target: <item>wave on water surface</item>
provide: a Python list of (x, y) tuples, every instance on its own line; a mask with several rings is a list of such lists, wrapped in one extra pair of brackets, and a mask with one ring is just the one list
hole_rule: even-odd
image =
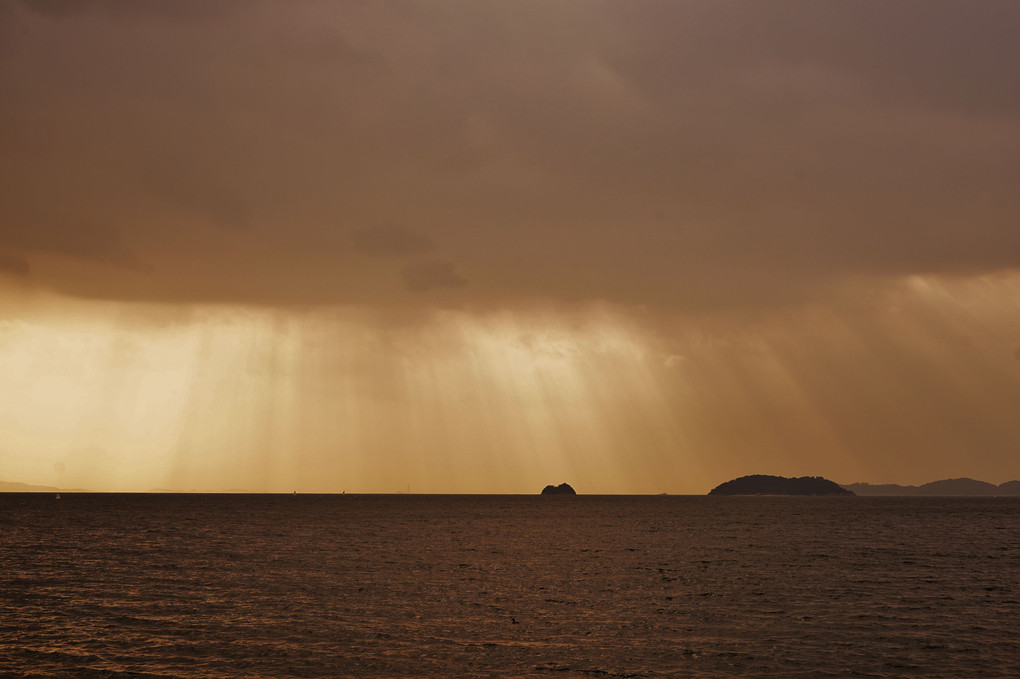
[(49, 495), (0, 495), (0, 673), (12, 676), (304, 677), (463, 676), (585, 677), (876, 676), (972, 677), (1020, 676), (1020, 643), (1013, 628), (1020, 615), (1020, 499), (617, 497), (580, 496), (568, 503), (508, 496), (115, 495), (65, 494), (58, 503)]

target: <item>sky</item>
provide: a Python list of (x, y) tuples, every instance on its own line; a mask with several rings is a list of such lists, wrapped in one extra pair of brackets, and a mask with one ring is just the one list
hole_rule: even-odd
[(666, 1), (252, 2), (2, 0), (0, 9), (0, 480), (99, 490), (196, 490), (531, 493), (564, 480), (586, 493), (698, 493), (743, 474), (821, 475), (839, 482), (916, 483), (965, 475), (997, 483), (1020, 477), (1020, 35), (1020, 4), (1014, 1)]

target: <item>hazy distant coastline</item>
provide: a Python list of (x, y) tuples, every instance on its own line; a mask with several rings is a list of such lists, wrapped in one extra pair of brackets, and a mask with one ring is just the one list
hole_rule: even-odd
[(859, 496), (913, 496), (934, 497), (973, 496), (1020, 496), (1020, 481), (1016, 480), (1006, 482), (998, 485), (969, 478), (939, 480), (918, 486), (893, 484), (873, 484), (860, 482), (840, 485)]
[(50, 492), (63, 491), (66, 489), (48, 486), (27, 484), (18, 482), (14, 482), (0, 481), (0, 492)]
[[(937, 497), (1020, 497), (1020, 480), (1008, 481), (998, 485), (966, 477), (940, 480), (920, 485), (876, 484), (861, 482), (835, 485), (858, 496)], [(0, 493), (65, 492), (95, 492), (80, 488), (66, 488), (0, 480)], [(817, 482), (811, 483), (806, 480), (820, 477), (804, 477), (803, 487), (792, 493), (789, 488), (780, 489), (756, 487), (753, 491), (746, 488), (742, 492), (725, 492), (728, 488), (714, 494), (830, 494), (822, 491), (827, 490), (817, 486)], [(155, 488), (141, 492), (153, 493), (220, 493), (243, 494), (258, 493), (258, 491), (234, 489), (219, 491), (180, 490), (160, 488)], [(778, 479), (783, 477), (761, 477), (767, 479)], [(749, 480), (757, 477), (741, 477)]]

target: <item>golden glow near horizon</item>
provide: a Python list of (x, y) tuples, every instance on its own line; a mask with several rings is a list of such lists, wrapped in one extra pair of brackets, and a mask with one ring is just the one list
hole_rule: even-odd
[[(409, 324), (386, 324), (375, 314), (335, 307), (296, 312), (213, 305), (153, 314), (146, 306), (50, 299), (62, 313), (0, 321), (0, 365), (5, 397), (0, 403), (0, 461), (6, 477), (30, 483), (105, 490), (147, 489), (360, 492), (532, 492), (546, 482), (566, 480), (589, 493), (700, 493), (729, 477), (746, 473), (821, 474), (846, 482), (859, 480), (911, 482), (964, 474), (978, 465), (996, 483), (1011, 475), (1018, 369), (1008, 338), (1020, 331), (1020, 280), (1013, 276), (947, 282), (913, 276), (881, 299), (881, 313), (860, 318), (851, 310), (801, 309), (753, 323), (718, 316), (677, 318), (655, 324), (604, 305), (565, 314), (539, 310), (477, 314), (443, 310)], [(940, 370), (919, 378), (935, 360)]]
[(517, 321), (511, 313), (478, 318), (443, 312), (422, 328), (390, 330), (365, 324), (356, 312), (339, 310), (293, 313), (223, 307), (198, 309), (192, 322), (152, 326), (117, 323), (117, 305), (105, 305), (110, 319), (106, 324), (2, 322), (4, 388), (22, 397), (4, 401), (0, 417), (4, 469), (19, 478), (57, 480), (64, 485), (137, 490), (158, 487), (209, 489), (401, 491), (409, 487), (421, 492), (525, 492), (546, 476), (569, 476), (625, 493), (634, 473), (612, 451), (613, 413), (651, 386), (647, 370), (658, 362), (631, 332), (604, 318), (588, 319), (586, 328), (562, 329), (553, 317)]

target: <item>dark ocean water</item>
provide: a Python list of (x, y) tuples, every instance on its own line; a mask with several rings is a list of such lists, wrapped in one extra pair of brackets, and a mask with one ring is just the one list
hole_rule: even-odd
[(321, 677), (844, 677), (1020, 677), (1020, 499), (847, 498), (176, 495), (0, 495), (0, 676)]

